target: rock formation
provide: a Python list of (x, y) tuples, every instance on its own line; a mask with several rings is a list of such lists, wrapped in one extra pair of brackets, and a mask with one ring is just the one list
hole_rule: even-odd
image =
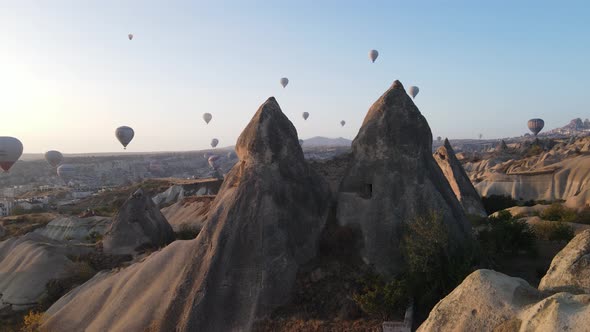
[(52, 239), (60, 241), (69, 240), (73, 240), (83, 242), (92, 242), (96, 236), (103, 236), (111, 222), (111, 218), (97, 216), (82, 218), (71, 216), (59, 216), (47, 224), (45, 227), (35, 230), (35, 232)]
[(403, 222), (412, 220), (418, 215), (431, 212), (439, 213), (450, 234), (451, 242), (459, 246), (471, 236), (470, 226), (460, 204), (432, 155), (432, 135), (428, 124), (404, 89), (401, 82), (397, 81), (370, 108), (359, 132), (352, 145), (352, 155), (349, 167), (342, 181), (339, 192), (337, 216), (340, 224), (360, 229), (364, 245), (361, 254), (366, 263), (373, 264), (380, 273), (391, 275), (401, 271), (402, 267), (399, 245), (401, 236), (400, 227)]
[(133, 265), (116, 273), (102, 273), (56, 302), (47, 312), (47, 319), (43, 326), (45, 330), (126, 331), (221, 331), (248, 330), (254, 320), (268, 315), (273, 309), (289, 300), (298, 267), (315, 255), (317, 243), (329, 210), (330, 194), (328, 186), (305, 162), (294, 126), (281, 111), (274, 98), (270, 98), (260, 108), (238, 139), (236, 149), (240, 161), (230, 171), (211, 207), (208, 218), (197, 238), (189, 241), (176, 241), (159, 252), (151, 255), (144, 261)]
[(462, 166), (456, 157), (455, 153), (448, 140), (449, 139), (445, 139), (443, 146), (439, 147), (434, 154), (434, 158), (443, 172), (457, 198), (467, 214), (483, 216), (488, 216), (478, 194)]
[(553, 295), (539, 291), (520, 278), (513, 278), (497, 272), (488, 270), (478, 270), (469, 275), (457, 288), (435, 306), (426, 321), (419, 327), (418, 332), (443, 331), (587, 331), (590, 318), (590, 295), (574, 295), (564, 292)]
[(541, 300), (543, 296), (538, 290), (532, 287), (523, 279), (510, 277), (495, 271), (487, 270), (477, 270), (468, 276), (461, 284), (434, 307), (426, 321), (416, 330), (420, 332), (431, 331), (490, 331), (513, 318), (526, 306)]
[(88, 248), (69, 246), (36, 233), (32, 232), (22, 236), (8, 239), (0, 243), (0, 310), (8, 306), (13, 310), (24, 310), (37, 304), (46, 292), (45, 286), (48, 281), (68, 276), (68, 269), (73, 263), (68, 257), (82, 254), (91, 251)]
[(138, 249), (153, 248), (157, 248), (174, 241), (175, 237), (173, 229), (150, 198), (146, 195), (142, 189), (138, 189), (127, 200), (120, 209), (104, 237), (103, 244), (104, 251), (108, 253), (119, 254), (134, 254)]
[(496, 152), (503, 152), (508, 151), (508, 147), (505, 141), (503, 140), (501, 140), (501, 141), (496, 148)]
[(177, 184), (173, 185), (163, 192), (154, 195), (152, 199), (158, 207), (166, 206), (178, 202), (184, 198), (192, 196), (211, 195), (216, 195), (220, 188), (223, 181), (216, 178), (205, 178), (203, 179), (199, 179), (191, 180), (186, 183)]
[(188, 229), (199, 232), (207, 218), (210, 208), (215, 196), (194, 196), (192, 197), (187, 197), (168, 207), (161, 209), (162, 214), (164, 215), (176, 233), (184, 229)]
[(569, 242), (567, 246), (558, 253), (553, 260), (549, 269), (540, 282), (539, 289), (557, 292), (558, 291), (567, 291), (576, 293), (582, 292), (590, 295), (590, 230), (586, 230), (577, 235)]

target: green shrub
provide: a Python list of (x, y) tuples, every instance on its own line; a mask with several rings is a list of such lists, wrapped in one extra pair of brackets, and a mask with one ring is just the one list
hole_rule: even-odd
[(496, 256), (514, 255), (522, 251), (526, 252), (532, 255), (536, 254), (535, 234), (527, 223), (512, 217), (508, 211), (501, 211), (497, 217), (488, 217), (489, 227), (480, 231), (477, 235), (478, 240), (482, 248), (489, 258), (493, 258)]
[(564, 241), (569, 242), (575, 235), (573, 227), (563, 222), (557, 221), (548, 221), (544, 222), (541, 222), (534, 225), (533, 229), (538, 239), (553, 241)]
[(405, 279), (418, 310), (427, 312), (442, 298), (452, 291), (473, 269), (477, 256), (477, 251), (471, 242), (464, 243), (460, 247), (450, 243), (448, 230), (440, 215), (434, 212), (430, 212), (424, 215), (419, 216), (403, 224), (403, 236), (401, 242), (401, 252), (406, 265), (406, 271)]
[(482, 202), (487, 213), (490, 215), (498, 211), (506, 209), (517, 205), (517, 201), (513, 199), (513, 198), (509, 196), (497, 195), (491, 195), (486, 197), (486, 196), (482, 197)]
[(363, 279), (359, 280), (362, 286), (362, 292), (353, 295), (353, 299), (362, 310), (371, 316), (384, 320), (391, 320), (395, 318), (403, 317), (405, 310), (409, 303), (409, 291), (405, 280), (395, 279), (389, 282), (385, 282), (383, 278), (376, 274), (371, 273), (366, 275)]
[(572, 221), (575, 223), (586, 224), (590, 224), (590, 208), (585, 208), (577, 214), (576, 218)]
[(572, 222), (576, 220), (577, 216), (575, 211), (566, 207), (561, 204), (557, 203), (553, 203), (540, 214), (540, 217), (545, 220), (555, 221)]

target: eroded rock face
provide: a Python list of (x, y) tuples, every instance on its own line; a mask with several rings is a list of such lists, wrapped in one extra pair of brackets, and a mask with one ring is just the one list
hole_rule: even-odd
[(349, 167), (342, 181), (338, 198), (338, 219), (341, 224), (359, 228), (362, 233), (364, 245), (361, 255), (367, 263), (374, 264), (380, 273), (391, 275), (401, 271), (402, 267), (399, 245), (401, 235), (400, 226), (405, 221), (410, 221), (418, 215), (433, 212), (439, 213), (450, 234), (451, 242), (459, 246), (471, 236), (470, 226), (460, 205), (448, 182), (432, 156), (432, 135), (428, 124), (404, 89), (401, 82), (397, 81), (370, 108), (359, 132), (352, 145), (352, 156)]
[(151, 199), (144, 193), (142, 189), (139, 189), (130, 196), (120, 209), (104, 237), (103, 244), (104, 251), (108, 253), (119, 254), (134, 254), (138, 249), (147, 248), (156, 248), (164, 246), (175, 239), (173, 229)]
[(305, 162), (294, 127), (282, 112), (274, 98), (270, 98), (261, 107), (238, 139), (236, 150), (240, 160), (228, 174), (210, 209), (208, 218), (196, 239), (188, 241), (176, 241), (161, 251), (151, 255), (143, 262), (135, 264), (117, 273), (99, 275), (61, 299), (47, 311), (48, 319), (42, 328), (49, 329), (99, 331), (229, 331), (247, 331), (253, 322), (289, 300), (298, 267), (315, 256), (317, 243), (328, 213), (330, 201), (329, 186)]
[(576, 236), (569, 242), (567, 246), (558, 253), (553, 260), (548, 271), (540, 282), (539, 289), (551, 291), (567, 291), (576, 293), (580, 292), (590, 294), (590, 230), (585, 230)]
[(466, 213), (485, 217), (487, 215), (480, 198), (463, 167), (456, 157), (453, 149), (448, 140), (449, 139), (445, 139), (444, 144), (435, 151), (434, 158), (443, 172), (457, 198), (463, 207)]

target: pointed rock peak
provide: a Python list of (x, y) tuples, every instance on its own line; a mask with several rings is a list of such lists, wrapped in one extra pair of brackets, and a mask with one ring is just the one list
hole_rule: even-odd
[(118, 212), (104, 237), (103, 243), (103, 247), (106, 252), (118, 254), (132, 254), (140, 248), (151, 247), (160, 247), (166, 245), (174, 240), (174, 233), (172, 228), (150, 197), (143, 192), (145, 191), (141, 188), (131, 194), (121, 207)]
[(241, 161), (253, 161), (269, 163), (286, 158), (299, 158), (303, 159), (303, 153), (300, 146), (296, 129), (291, 122), (282, 111), (279, 105), (274, 97), (270, 97), (261, 105), (238, 139), (236, 145), (236, 153)]
[(391, 87), (371, 106), (364, 120), (361, 128), (353, 144), (353, 150), (355, 145), (361, 145), (383, 150), (398, 149), (431, 154), (432, 144), (432, 133), (426, 120), (422, 115), (410, 97), (406, 92), (401, 82), (395, 81)]
[(447, 150), (453, 151), (452, 147), (447, 137), (446, 139), (445, 137), (444, 146)]

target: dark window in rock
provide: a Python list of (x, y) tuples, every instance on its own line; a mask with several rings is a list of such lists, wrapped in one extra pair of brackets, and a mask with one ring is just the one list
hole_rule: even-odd
[(361, 194), (361, 197), (366, 198), (371, 198), (372, 196), (372, 184), (364, 184), (363, 188), (360, 194)]

